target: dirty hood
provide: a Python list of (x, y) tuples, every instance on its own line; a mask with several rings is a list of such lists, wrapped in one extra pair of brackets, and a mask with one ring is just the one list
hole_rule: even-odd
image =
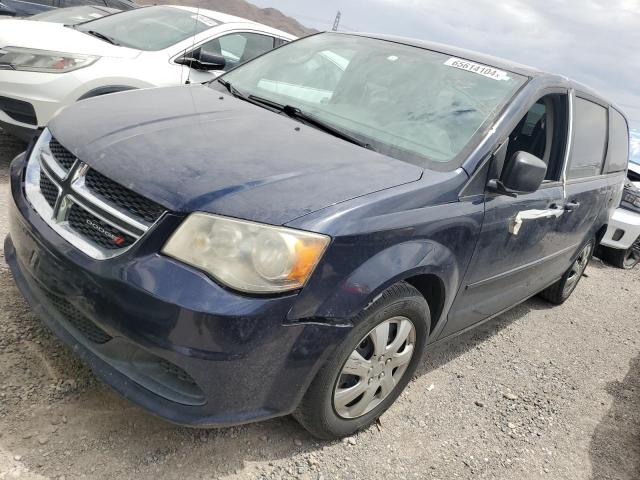
[(343, 201), (420, 179), (423, 169), (359, 147), (288, 118), (201, 85), (142, 90), (119, 93), (80, 102), (64, 110), (49, 126), (55, 138), (79, 158), (108, 177), (176, 212), (204, 211), (275, 224), (282, 224), (304, 215)]

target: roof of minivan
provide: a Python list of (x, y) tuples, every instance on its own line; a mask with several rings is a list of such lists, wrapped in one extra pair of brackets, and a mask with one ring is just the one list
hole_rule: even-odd
[(390, 35), (363, 33), (350, 33), (343, 33), (349, 35), (356, 35), (380, 40), (393, 42), (434, 51), (494, 67), (529, 77), (545, 77), (551, 79), (568, 83), (577, 90), (597, 98), (619, 110), (621, 110), (600, 94), (587, 86), (562, 75), (549, 73), (536, 68), (501, 58), (449, 45), (412, 38)]
[(295, 39), (295, 36), (267, 25), (244, 18), (227, 14), (220, 12), (207, 9), (177, 5), (163, 5), (169, 7), (181, 9), (207, 17), (220, 23), (247, 23), (262, 26), (260, 27), (265, 27), (274, 32), (278, 32), (283, 38)]

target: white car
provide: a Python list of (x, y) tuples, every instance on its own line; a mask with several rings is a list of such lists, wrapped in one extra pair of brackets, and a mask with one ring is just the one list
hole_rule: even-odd
[(629, 181), (625, 187), (621, 205), (614, 213), (611, 219), (606, 233), (600, 244), (600, 257), (615, 266), (626, 269), (631, 269), (640, 263), (640, 163), (629, 162)]
[(127, 90), (207, 81), (236, 66), (294, 39), (292, 35), (252, 21), (208, 10), (174, 6), (152, 6), (119, 13), (74, 26), (24, 20), (4, 20), (0, 29), (0, 128), (28, 140), (36, 129), (45, 125), (64, 107), (86, 98)]

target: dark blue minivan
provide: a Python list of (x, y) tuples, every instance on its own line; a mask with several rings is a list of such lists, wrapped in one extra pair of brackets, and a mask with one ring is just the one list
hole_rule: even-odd
[(45, 322), (89, 364), (98, 376), (130, 399), (172, 422), (201, 426), (233, 425), (292, 413), (313, 434), (324, 439), (348, 435), (370, 424), (397, 399), (430, 347), (495, 316), (537, 294), (558, 305), (573, 293), (620, 199), (628, 157), (628, 129), (624, 114), (593, 92), (565, 78), (467, 51), (394, 37), (325, 33), (299, 40), (253, 60), (209, 84), (124, 92), (81, 102), (63, 111), (11, 165), (10, 235), (5, 242), (5, 255), (21, 291)]

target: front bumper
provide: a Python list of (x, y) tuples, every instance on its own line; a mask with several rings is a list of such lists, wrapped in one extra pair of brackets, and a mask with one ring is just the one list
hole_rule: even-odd
[[(204, 426), (233, 425), (287, 414), (294, 410), (319, 367), (346, 333), (345, 328), (311, 323), (288, 323), (285, 317), (297, 299), (295, 295), (273, 298), (253, 298), (241, 296), (222, 288), (202, 274), (156, 253), (158, 249), (147, 239), (120, 257), (102, 262), (90, 259), (53, 232), (30, 206), (22, 193), (23, 158), (19, 157), (11, 165), (10, 235), (5, 242), (5, 256), (20, 289), (34, 309), (59, 337), (84, 359), (98, 376), (128, 398), (160, 416), (177, 423)], [(149, 237), (163, 238), (171, 232), (162, 232), (162, 222)]]
[(17, 118), (9, 112), (3, 111), (0, 107), (0, 124), (10, 132), (23, 132), (34, 131), (39, 127), (45, 126), (62, 108), (74, 102), (75, 91), (82, 86), (82, 82), (71, 72), (64, 74), (57, 74), (8, 70), (0, 70), (0, 96), (13, 101), (27, 104), (34, 108), (35, 118), (32, 122)]
[[(613, 249), (625, 250), (629, 249), (640, 236), (640, 214), (623, 208), (617, 208), (611, 218), (605, 235), (600, 244)], [(618, 238), (620, 234), (619, 231), (623, 232), (622, 236)]]

